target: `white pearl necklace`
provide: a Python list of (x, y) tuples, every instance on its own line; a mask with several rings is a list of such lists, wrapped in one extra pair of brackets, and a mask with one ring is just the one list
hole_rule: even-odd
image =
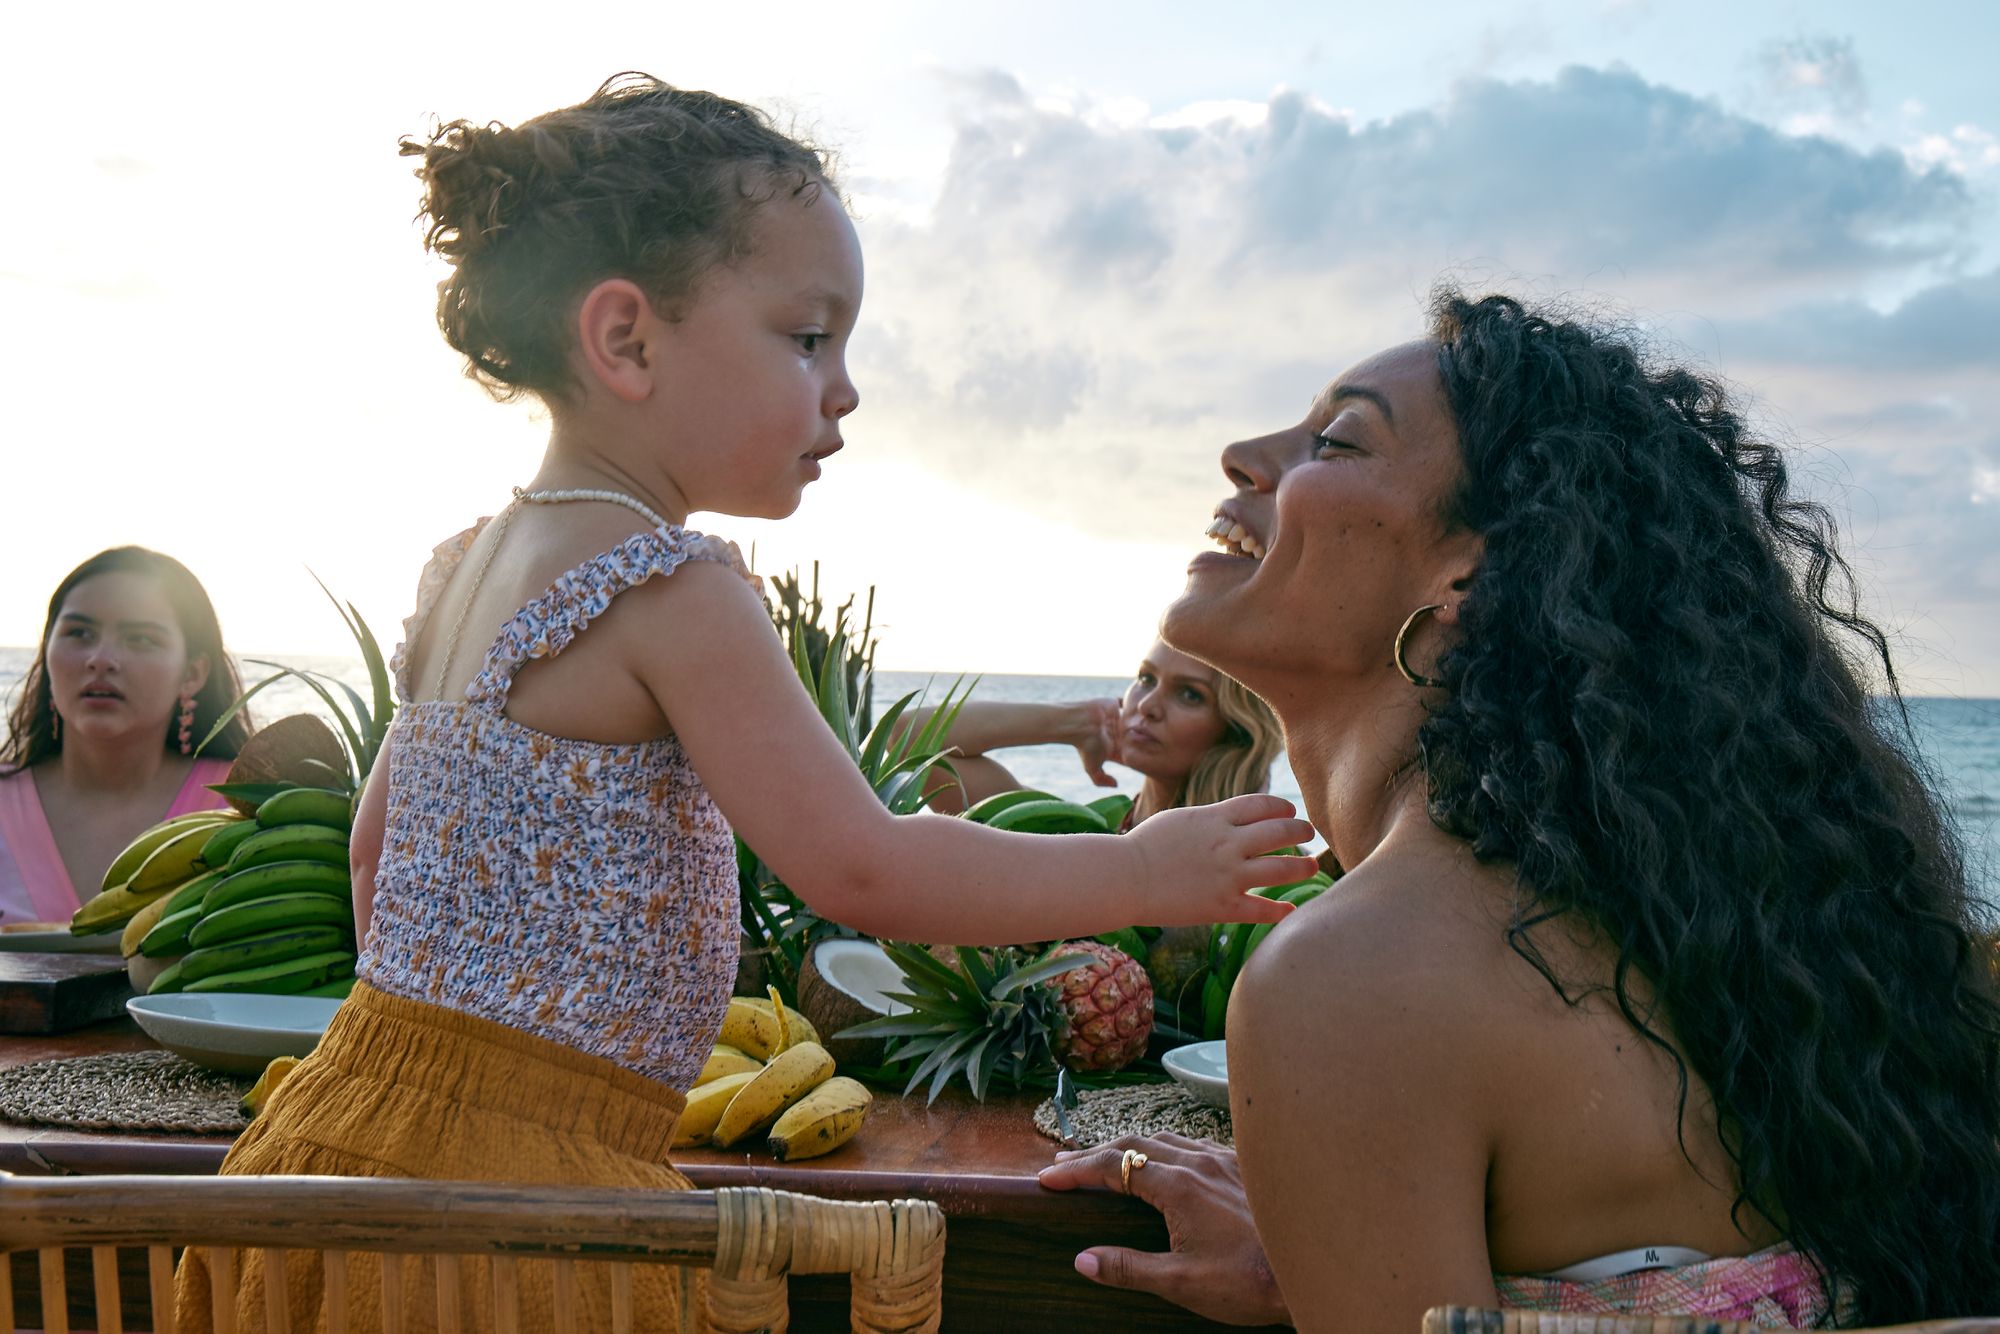
[(636, 498), (620, 491), (604, 489), (569, 489), (528, 491), (516, 486), (511, 493), (517, 501), (546, 504), (568, 502), (591, 501), (618, 504), (636, 512), (646, 519), (656, 528), (672, 527), (667, 519)]
[(625, 493), (611, 490), (575, 489), (527, 491), (515, 486), (512, 490), (514, 502), (503, 508), (494, 520), (493, 535), (449, 635), (433, 695), (441, 701), (451, 665), (455, 658), (464, 624), (473, 602), (503, 538), (516, 505), (523, 502), (544, 504), (578, 501), (596, 501), (621, 505), (642, 515), (658, 530), (673, 526), (662, 516), (639, 500)]

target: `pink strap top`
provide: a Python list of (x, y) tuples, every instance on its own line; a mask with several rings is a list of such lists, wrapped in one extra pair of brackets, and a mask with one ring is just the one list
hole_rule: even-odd
[[(73, 885), (50, 828), (31, 771), (17, 770), (0, 775), (0, 922), (40, 921), (67, 922), (83, 901)], [(224, 781), (232, 761), (224, 759), (198, 758), (162, 819), (226, 805), (221, 797), (208, 790), (208, 785)]]
[(732, 543), (669, 526), (640, 534), (570, 570), (506, 622), (460, 702), (410, 702), (409, 656), (432, 609), (479, 527), (436, 548), (393, 662), (403, 706), (392, 732), (385, 832), (371, 926), (356, 975), (382, 991), (477, 1015), (607, 1059), (680, 1090), (690, 1088), (711, 1050), (734, 978), (740, 926), (733, 838), (676, 737), (625, 746), (556, 737), (515, 722), (503, 713), (514, 675), (526, 662), (562, 652), (623, 591), (695, 559), (723, 562), (752, 579)]
[(1825, 1278), (1808, 1257), (1785, 1243), (1742, 1257), (1724, 1257), (1582, 1281), (1547, 1276), (1495, 1275), (1495, 1282), (1503, 1307), (1561, 1314), (1608, 1314), (1642, 1316), (1695, 1316), (1720, 1321), (1738, 1321), (1779, 1328), (1803, 1328), (1821, 1325), (1830, 1310)]

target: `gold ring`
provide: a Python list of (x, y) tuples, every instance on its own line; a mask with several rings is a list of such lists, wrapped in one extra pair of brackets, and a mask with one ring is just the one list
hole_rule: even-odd
[(1142, 1151), (1128, 1149), (1122, 1153), (1120, 1169), (1121, 1187), (1124, 1193), (1131, 1194), (1130, 1180), (1132, 1172), (1136, 1169), (1142, 1168), (1148, 1163), (1148, 1156)]

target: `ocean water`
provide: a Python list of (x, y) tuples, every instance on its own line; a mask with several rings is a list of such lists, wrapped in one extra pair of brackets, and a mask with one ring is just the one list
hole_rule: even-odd
[[(1973, 882), (1987, 901), (2000, 909), (2000, 699), (1917, 698), (1908, 701), (1920, 752), (1964, 839)], [(1123, 678), (1068, 676), (988, 675), (978, 677), (974, 698), (1026, 702), (1050, 702), (1119, 695), (1127, 683)], [(1055, 745), (1017, 748), (998, 756), (1025, 785), (1084, 800), (1110, 790), (1093, 786), (1071, 747)], [(925, 692), (934, 703), (959, 679), (956, 673), (881, 672), (874, 683), (877, 714), (906, 692)], [(324, 705), (310, 689), (295, 680), (284, 680), (264, 690), (251, 705), (256, 716), (266, 720), (298, 712), (327, 713)], [(348, 682), (367, 696), (366, 670), (356, 658), (251, 653), (245, 657), (272, 659)], [(17, 682), (32, 661), (32, 649), (0, 648), (0, 697), (11, 707)], [(1300, 792), (1289, 767), (1281, 761), (1273, 771), (1272, 791), (1299, 804)], [(1138, 776), (1113, 766), (1123, 792), (1136, 793)], [(245, 664), (246, 679), (257, 680), (267, 670)]]

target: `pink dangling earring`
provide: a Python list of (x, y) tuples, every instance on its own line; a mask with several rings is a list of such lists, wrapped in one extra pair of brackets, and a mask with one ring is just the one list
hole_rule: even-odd
[(192, 730), (195, 708), (195, 699), (192, 691), (184, 691), (180, 700), (179, 728), (178, 739), (180, 752), (184, 755), (192, 754)]
[(51, 723), (51, 738), (52, 742), (60, 741), (62, 720), (60, 714), (51, 707), (50, 715)]

